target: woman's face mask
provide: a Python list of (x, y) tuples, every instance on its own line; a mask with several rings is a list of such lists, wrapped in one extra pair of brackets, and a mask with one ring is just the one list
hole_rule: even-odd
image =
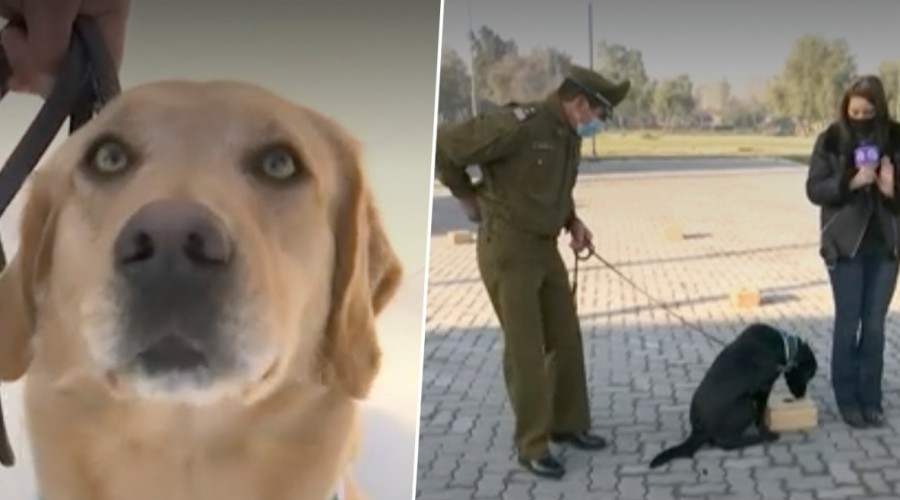
[(874, 122), (875, 112), (875, 108), (869, 101), (864, 98), (857, 96), (853, 96), (849, 101), (847, 110), (848, 120), (848, 125), (853, 133), (858, 136), (866, 136), (870, 135), (874, 132), (875, 120)]
[(874, 132), (874, 118), (868, 118), (866, 119), (850, 119), (848, 123), (850, 128), (854, 134), (861, 136), (868, 136)]

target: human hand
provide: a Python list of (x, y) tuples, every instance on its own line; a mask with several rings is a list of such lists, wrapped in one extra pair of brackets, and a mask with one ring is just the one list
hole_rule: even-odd
[(886, 156), (881, 159), (880, 167), (878, 171), (877, 181), (879, 189), (886, 197), (894, 197), (895, 187), (895, 167), (889, 158)]
[(863, 167), (864, 168), (859, 168), (854, 176), (851, 180), (850, 185), (851, 189), (855, 190), (865, 186), (873, 184), (876, 180), (878, 175), (875, 168)]
[(581, 254), (586, 248), (592, 252), (594, 251), (593, 238), (593, 234), (580, 219), (576, 217), (572, 222), (568, 228), (570, 235), (570, 246), (577, 254)]
[(0, 0), (0, 17), (14, 21), (0, 30), (0, 43), (12, 70), (8, 86), (11, 91), (36, 94), (46, 98), (52, 90), (57, 71), (69, 48), (72, 30), (76, 16), (83, 15), (92, 19), (106, 44), (106, 48), (118, 71), (123, 57), (126, 22), (130, 7), (130, 0)]
[(473, 197), (468, 197), (464, 198), (457, 198), (466, 215), (469, 220), (474, 223), (479, 223), (481, 220), (480, 210), (477, 203), (476, 199)]

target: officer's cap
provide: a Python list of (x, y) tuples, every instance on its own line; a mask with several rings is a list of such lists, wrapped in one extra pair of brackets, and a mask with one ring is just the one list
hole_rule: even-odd
[(566, 75), (567, 79), (581, 88), (589, 98), (609, 108), (613, 108), (623, 101), (627, 95), (630, 89), (630, 81), (626, 80), (615, 84), (598, 73), (577, 65), (571, 65)]

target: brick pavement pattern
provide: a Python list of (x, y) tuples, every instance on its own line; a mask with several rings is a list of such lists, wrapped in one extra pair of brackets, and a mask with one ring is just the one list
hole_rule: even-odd
[[(880, 430), (852, 430), (838, 421), (828, 379), (832, 302), (825, 268), (818, 256), (817, 210), (805, 200), (805, 167), (771, 161), (695, 161), (585, 164), (575, 196), (580, 215), (595, 232), (599, 252), (658, 299), (724, 342), (750, 321), (765, 320), (810, 340), (822, 367), (810, 390), (819, 408), (820, 427), (808, 432), (784, 433), (778, 442), (737, 452), (702, 449), (694, 461), (677, 461), (651, 472), (646, 465), (654, 454), (686, 437), (688, 406), (692, 392), (721, 345), (683, 326), (594, 260), (580, 268), (578, 305), (583, 328), (595, 429), (612, 440), (609, 449), (595, 453), (561, 449), (568, 472), (562, 481), (540, 480), (518, 468), (512, 449), (512, 414), (507, 404), (501, 370), (502, 336), (478, 277), (473, 244), (454, 245), (446, 235), (432, 236), (418, 469), (417, 498), (424, 500), (506, 499), (512, 500), (605, 499), (815, 500), (900, 498), (900, 363), (897, 356), (898, 308), (894, 303), (888, 320), (885, 377), (885, 406), (890, 426)], [(729, 290), (746, 284), (762, 290), (762, 306), (756, 309), (736, 310), (728, 303)], [(686, 239), (672, 242), (663, 238), (666, 224), (679, 224)], [(435, 201), (448, 195), (436, 187)], [(444, 203), (442, 210), (459, 210), (452, 204)], [(564, 252), (571, 269), (571, 251)], [(567, 251), (567, 236), (559, 244)], [(781, 381), (775, 391), (787, 391)]]

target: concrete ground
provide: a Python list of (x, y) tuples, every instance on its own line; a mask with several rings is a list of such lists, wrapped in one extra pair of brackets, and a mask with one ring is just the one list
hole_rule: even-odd
[[(453, 244), (444, 232), (470, 226), (444, 189), (435, 191), (418, 461), (417, 498), (422, 500), (523, 499), (690, 499), (789, 500), (900, 498), (900, 378), (898, 306), (893, 304), (889, 317), (884, 388), (889, 427), (879, 430), (851, 430), (837, 420), (829, 379), (832, 302), (826, 271), (818, 255), (817, 210), (804, 198), (805, 167), (775, 160), (709, 160), (610, 161), (586, 165), (575, 193), (579, 213), (595, 234), (599, 253), (666, 304), (713, 335), (715, 341), (687, 329), (594, 260), (582, 267), (578, 304), (583, 329), (595, 429), (612, 440), (610, 449), (595, 453), (561, 450), (569, 472), (562, 481), (538, 480), (515, 465), (511, 439), (513, 424), (501, 373), (502, 342), (496, 319), (478, 278), (473, 244)], [(694, 461), (678, 461), (651, 472), (646, 465), (655, 453), (685, 438), (690, 395), (721, 346), (751, 321), (763, 320), (803, 336), (812, 343), (822, 369), (809, 390), (819, 409), (820, 426), (809, 432), (785, 433), (778, 442), (738, 452), (700, 451)], [(729, 306), (728, 292), (743, 285), (761, 289), (763, 302), (760, 308), (739, 310)], [(669, 224), (679, 226), (686, 238), (668, 242), (662, 235)], [(559, 243), (570, 266), (572, 261), (565, 236)], [(780, 382), (775, 391), (787, 391)]]

